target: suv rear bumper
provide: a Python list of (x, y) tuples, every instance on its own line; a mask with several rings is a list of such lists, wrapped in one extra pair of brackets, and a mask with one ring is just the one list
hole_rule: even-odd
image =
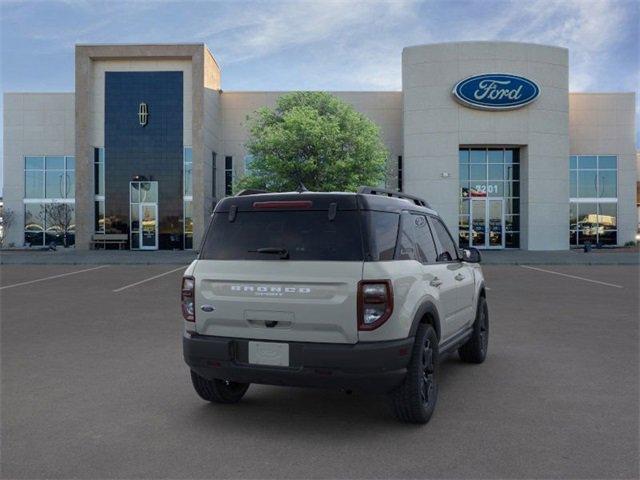
[(399, 386), (404, 379), (414, 340), (410, 338), (391, 341), (350, 344), (334, 344), (289, 342), (290, 367), (282, 367), (248, 364), (248, 346), (249, 340), (184, 333), (183, 346), (184, 359), (191, 369), (203, 377), (209, 379), (223, 379), (237, 382), (276, 385), (336, 388), (372, 392), (387, 392)]

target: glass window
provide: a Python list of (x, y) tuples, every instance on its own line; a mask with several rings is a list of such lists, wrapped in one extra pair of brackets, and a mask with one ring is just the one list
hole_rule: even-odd
[(617, 203), (599, 203), (598, 206), (599, 211), (598, 222), (600, 227), (607, 229), (615, 229), (617, 225)]
[(576, 230), (577, 226), (577, 203), (571, 201), (570, 206), (570, 230)]
[(469, 169), (469, 164), (465, 163), (461, 163), (460, 165), (459, 163), (459, 178), (462, 182), (463, 181), (469, 180), (469, 174), (470, 176)]
[(32, 199), (39, 199), (44, 198), (44, 171), (39, 171), (36, 170), (32, 171), (25, 171), (25, 198)]
[(64, 198), (65, 192), (65, 175), (64, 171), (51, 171), (47, 170), (45, 173), (46, 184), (45, 185), (45, 198)]
[(45, 168), (48, 170), (65, 170), (65, 157), (61, 156), (47, 156), (45, 160)]
[(303, 260), (348, 261), (363, 261), (362, 239), (357, 211), (338, 211), (335, 219), (330, 220), (326, 211), (309, 211), (300, 211), (238, 212), (233, 222), (229, 222), (229, 217), (227, 213), (215, 214), (209, 228), (201, 255), (201, 259), (224, 260), (280, 260), (280, 255), (258, 253), (257, 249), (268, 247), (284, 248), (289, 254), (289, 261)]
[(75, 172), (73, 171), (68, 170), (66, 173), (66, 194), (65, 198), (75, 198)]
[(597, 171), (593, 170), (580, 170), (578, 173), (578, 197), (587, 198), (595, 198), (597, 195)]
[(459, 163), (462, 164), (469, 163), (469, 150), (464, 149), (460, 149), (462, 150), (459, 150)]
[(99, 195), (101, 196), (105, 195), (105, 163), (94, 163), (94, 176), (95, 180), (94, 191), (95, 195)]
[(469, 229), (470, 215), (459, 215), (459, 246), (464, 248), (469, 246)]
[(509, 215), (505, 216), (505, 230), (508, 231), (519, 231), (520, 229), (520, 216), (518, 215)]
[(395, 213), (372, 211), (367, 211), (362, 214), (367, 226), (370, 261), (378, 261), (393, 260), (395, 251), (398, 232), (399, 215)]
[(44, 231), (44, 212), (42, 204), (31, 203), (27, 203), (24, 205), (25, 209), (25, 231), (33, 231), (40, 232)]
[(601, 169), (617, 169), (617, 157), (615, 156), (599, 156), (598, 159), (598, 168)]
[(470, 162), (473, 163), (486, 163), (486, 150), (484, 149), (477, 150), (471, 150), (470, 153)]
[(457, 251), (454, 242), (446, 228), (440, 219), (434, 218), (430, 218), (429, 221), (435, 236), (438, 238), (440, 245), (439, 253), (437, 257), (436, 261), (443, 262), (456, 260), (458, 258)]
[(520, 168), (519, 164), (505, 164), (505, 180), (511, 181), (515, 181), (519, 180), (519, 176)]
[(44, 157), (38, 156), (29, 156), (25, 157), (25, 169), (30, 170), (43, 170), (44, 168)]
[(578, 159), (578, 168), (581, 169), (596, 169), (597, 167), (597, 156), (580, 156)]
[(192, 196), (192, 163), (185, 163), (184, 168), (184, 196)]
[(193, 175), (192, 152), (192, 147), (185, 147), (183, 157), (183, 196), (192, 196)]
[(612, 155), (597, 156), (593, 155), (570, 156), (570, 195), (571, 199), (570, 214), (570, 239), (573, 246), (582, 245), (588, 242), (596, 244), (615, 244), (617, 237), (616, 225), (617, 217), (617, 157)]
[(66, 169), (69, 170), (75, 170), (75, 157), (71, 156), (67, 156), (66, 159)]
[(413, 216), (406, 212), (401, 215), (401, 225), (398, 237), (398, 248), (395, 257), (398, 260), (416, 260), (416, 255), (414, 247), (413, 230)]
[(491, 163), (504, 163), (504, 152), (501, 148), (500, 150), (488, 150), (488, 162)]
[(509, 149), (505, 149), (504, 154), (504, 160), (505, 164), (517, 163), (518, 161), (517, 154), (516, 156), (517, 150)]
[(101, 196), (105, 196), (105, 161), (104, 148), (94, 148), (94, 191), (95, 195)]
[(617, 172), (614, 170), (603, 170), (598, 172), (598, 198), (617, 198)]
[(140, 182), (140, 203), (157, 203), (158, 199), (158, 183), (154, 181), (150, 182)]
[(233, 191), (233, 161), (232, 156), (225, 156), (225, 195), (232, 195)]
[(432, 234), (429, 228), (426, 216), (413, 214), (414, 237), (417, 251), (416, 254), (417, 260), (423, 263), (432, 263), (436, 261), (437, 254)]
[(184, 204), (184, 249), (193, 249), (193, 206), (192, 201), (185, 201)]
[(577, 180), (578, 176), (577, 171), (570, 171), (570, 176), (569, 174), (570, 182), (570, 198), (574, 198), (577, 197)]
[(489, 180), (503, 180), (504, 178), (504, 165), (502, 164), (489, 164), (488, 175)]
[(470, 164), (469, 175), (470, 180), (487, 180), (487, 168), (485, 164)]
[(138, 182), (131, 182), (130, 195), (130, 202), (133, 203), (140, 203), (140, 183)]
[(577, 156), (570, 156), (570, 169), (577, 169), (578, 167), (577, 160)]
[(94, 228), (96, 232), (105, 232), (104, 218), (105, 219), (105, 201), (95, 201), (94, 204), (95, 209), (94, 210)]

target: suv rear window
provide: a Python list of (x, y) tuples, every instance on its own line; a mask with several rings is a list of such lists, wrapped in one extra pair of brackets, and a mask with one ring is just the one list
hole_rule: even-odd
[(266, 248), (284, 249), (288, 252), (290, 260), (323, 261), (363, 261), (362, 235), (360, 230), (359, 211), (338, 211), (334, 219), (329, 220), (327, 211), (303, 210), (305, 211), (280, 211), (238, 212), (233, 222), (229, 221), (229, 215), (223, 212), (214, 215), (199, 258), (205, 260), (280, 260), (280, 255), (254, 252), (256, 250)]

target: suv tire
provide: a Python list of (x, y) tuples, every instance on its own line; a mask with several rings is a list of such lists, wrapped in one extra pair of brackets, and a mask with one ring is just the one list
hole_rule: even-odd
[(248, 389), (250, 384), (246, 383), (238, 383), (217, 379), (209, 380), (202, 377), (192, 370), (191, 373), (192, 384), (197, 394), (203, 399), (211, 402), (227, 404), (236, 403), (242, 398)]
[(437, 400), (438, 389), (436, 378), (438, 363), (438, 339), (435, 331), (431, 325), (421, 324), (417, 330), (411, 358), (407, 370), (407, 375), (402, 385), (396, 390), (389, 394), (395, 415), (401, 421), (412, 423), (427, 423), (433, 414)]
[(487, 303), (485, 297), (479, 297), (476, 318), (473, 325), (473, 330), (471, 338), (463, 345), (458, 349), (458, 353), (462, 361), (469, 363), (474, 363), (479, 364), (484, 362), (487, 354), (489, 334), (489, 320)]

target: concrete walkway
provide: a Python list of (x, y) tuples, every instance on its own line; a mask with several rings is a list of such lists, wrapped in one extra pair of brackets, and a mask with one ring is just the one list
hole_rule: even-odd
[[(13, 251), (7, 250), (0, 252), (0, 264), (10, 265), (23, 264), (77, 264), (86, 265), (121, 264), (147, 264), (188, 265), (196, 256), (194, 251), (122, 251), (114, 250), (78, 251), (71, 248), (54, 251)], [(482, 251), (482, 263), (489, 265), (633, 265), (639, 264), (640, 255), (637, 248), (594, 250), (586, 254), (582, 250), (554, 251), (498, 250), (492, 251)]]

